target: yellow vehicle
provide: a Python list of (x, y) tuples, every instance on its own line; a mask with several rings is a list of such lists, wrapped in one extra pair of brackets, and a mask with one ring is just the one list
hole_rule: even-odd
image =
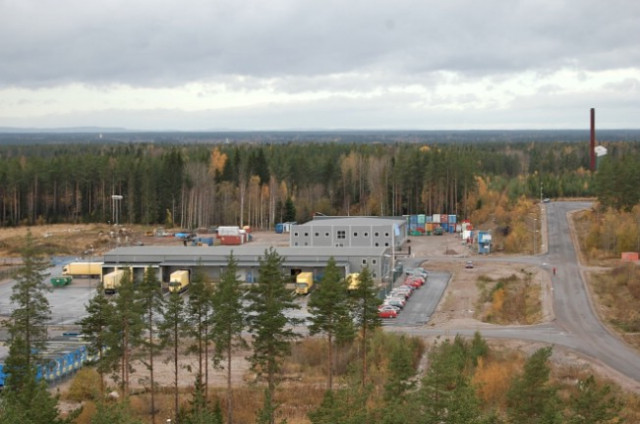
[(103, 262), (72, 262), (64, 266), (63, 265), (62, 275), (65, 276), (77, 277), (82, 276), (99, 276), (102, 274), (102, 270)]
[(314, 281), (313, 280), (313, 272), (302, 272), (297, 275), (296, 280), (296, 294), (300, 295), (304, 295), (308, 294), (311, 290), (313, 286)]
[(346, 276), (347, 283), (347, 287), (349, 291), (356, 290), (358, 287), (360, 282), (359, 279), (359, 273), (351, 273)]
[(119, 286), (124, 275), (125, 270), (116, 270), (104, 275), (103, 280), (103, 286), (105, 294), (114, 294)]
[(171, 292), (177, 292), (181, 293), (187, 289), (190, 282), (189, 277), (189, 270), (178, 270), (170, 273), (169, 290)]

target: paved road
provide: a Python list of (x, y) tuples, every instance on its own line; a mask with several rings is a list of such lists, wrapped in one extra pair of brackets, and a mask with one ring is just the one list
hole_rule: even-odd
[[(636, 389), (640, 389), (640, 355), (605, 328), (594, 313), (580, 269), (570, 232), (567, 214), (572, 211), (588, 208), (591, 204), (582, 202), (555, 202), (546, 205), (548, 232), (548, 253), (533, 257), (509, 258), (508, 261), (539, 265), (550, 271), (555, 266), (558, 274), (552, 277), (555, 320), (551, 323), (535, 326), (512, 326), (479, 330), (483, 336), (493, 338), (516, 339), (544, 342), (570, 348), (607, 366), (634, 381)], [(425, 327), (417, 328), (405, 327), (402, 331), (417, 335), (442, 334), (456, 334), (471, 335), (475, 329), (445, 330), (429, 329)]]

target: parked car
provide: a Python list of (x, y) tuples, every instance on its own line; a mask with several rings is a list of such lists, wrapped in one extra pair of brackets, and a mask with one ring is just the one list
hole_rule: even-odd
[(389, 309), (385, 310), (381, 310), (378, 312), (378, 316), (381, 318), (397, 318), (398, 314), (396, 311)]
[(465, 266), (466, 269), (470, 269), (474, 268), (474, 265), (472, 261), (466, 261)]
[(383, 301), (383, 305), (388, 305), (400, 308), (401, 310), (406, 304), (406, 299), (398, 297), (388, 297)]
[(406, 278), (403, 284), (403, 285), (407, 285), (411, 286), (415, 288), (419, 288), (425, 284), (425, 279), (421, 277), (413, 276), (411, 276)]
[(398, 314), (401, 308), (391, 305), (385, 304), (378, 306), (378, 311), (384, 311), (391, 310), (396, 312)]
[(428, 272), (423, 268), (419, 267), (417, 268), (409, 268), (405, 269), (405, 275), (408, 276), (418, 276), (423, 278), (426, 280), (428, 276)]
[(408, 299), (412, 294), (414, 289), (410, 286), (402, 286), (400, 287), (395, 288), (391, 291), (391, 295), (395, 295), (402, 296), (406, 299)]

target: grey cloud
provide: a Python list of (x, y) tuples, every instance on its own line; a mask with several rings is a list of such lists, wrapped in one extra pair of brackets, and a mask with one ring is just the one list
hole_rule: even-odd
[[(190, 0), (172, 3), (145, 0), (100, 2), (69, 0), (22, 0), (18, 2), (0, 2), (0, 86), (44, 86), (72, 82), (153, 86), (175, 86), (198, 80), (218, 80), (243, 85), (238, 76), (247, 76), (245, 83), (284, 77), (291, 91), (303, 91), (303, 83), (333, 83), (337, 87), (348, 85), (390, 84), (399, 79), (422, 78), (436, 71), (450, 71), (476, 76), (515, 72), (526, 69), (545, 70), (567, 66), (578, 69), (603, 69), (621, 67), (637, 67), (640, 63), (640, 2), (620, 0), (603, 2), (598, 0), (541, 2), (537, 1), (460, 0), (446, 1), (337, 1), (309, 2), (296, 0), (250, 1), (210, 1)], [(355, 77), (344, 81), (331, 81), (331, 74), (373, 74), (373, 79), (359, 84)]]

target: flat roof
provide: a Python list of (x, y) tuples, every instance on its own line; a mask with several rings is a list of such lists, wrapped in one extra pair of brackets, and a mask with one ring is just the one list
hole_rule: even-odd
[(316, 225), (343, 226), (380, 226), (396, 224), (401, 225), (406, 224), (406, 219), (399, 217), (366, 217), (358, 216), (336, 217), (330, 217), (321, 216), (317, 217), (312, 218), (314, 219), (303, 224), (296, 224), (297, 227), (306, 226), (312, 227)]
[[(225, 262), (231, 253), (240, 261), (248, 260), (256, 262), (263, 257), (268, 246), (241, 245), (237, 246), (214, 246), (210, 247), (192, 246), (150, 246), (118, 247), (104, 254), (104, 263), (134, 262), (143, 263), (154, 263), (196, 264), (198, 260), (205, 262), (217, 262), (221, 260)], [(284, 259), (285, 263), (291, 260), (303, 260), (309, 263), (313, 262), (311, 258), (318, 257), (327, 258), (333, 256), (337, 261), (341, 258), (382, 256), (391, 248), (385, 247), (274, 247), (275, 251)]]

